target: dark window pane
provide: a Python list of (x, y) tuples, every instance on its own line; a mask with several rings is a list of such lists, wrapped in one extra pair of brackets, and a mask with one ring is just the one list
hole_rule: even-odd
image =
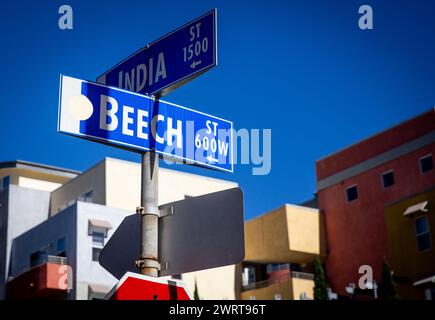
[(416, 228), (416, 234), (418, 235), (420, 234), (429, 232), (428, 221), (427, 222), (427, 217), (421, 217), (415, 220)]
[(93, 201), (93, 192), (92, 190), (82, 195), (78, 198), (78, 201), (85, 202), (87, 202), (92, 203)]
[(420, 159), (420, 164), (421, 172), (424, 173), (433, 169), (433, 164), (432, 157), (431, 155)]
[(382, 175), (382, 177), (383, 187), (386, 188), (391, 186), (395, 184), (394, 175), (394, 173), (393, 172), (389, 172)]
[(420, 251), (427, 250), (431, 248), (431, 244), (430, 235), (429, 233), (425, 233), (425, 234), (418, 236), (417, 235), (417, 239), (418, 247)]
[(103, 246), (104, 244), (104, 240), (105, 236), (104, 233), (100, 232), (95, 232), (95, 230), (92, 234), (92, 240), (94, 245), (99, 245)]
[(98, 261), (99, 255), (102, 249), (100, 248), (92, 248), (92, 260), (94, 261)]
[(57, 250), (60, 251), (65, 251), (66, 247), (66, 242), (65, 237), (58, 239), (57, 242)]
[(347, 197), (348, 201), (352, 201), (357, 199), (358, 197), (357, 187), (355, 186), (348, 188), (347, 191)]
[(46, 256), (46, 253), (43, 251), (36, 251), (30, 255), (30, 266), (32, 267), (40, 264), (43, 263)]
[(4, 178), (3, 176), (2, 187), (4, 189), (6, 189), (9, 185), (10, 181), (10, 177), (9, 176), (5, 176)]

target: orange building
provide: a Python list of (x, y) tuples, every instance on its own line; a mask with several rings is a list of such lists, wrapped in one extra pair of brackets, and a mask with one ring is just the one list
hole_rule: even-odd
[[(350, 284), (357, 284), (360, 276), (358, 272), (360, 266), (369, 265), (373, 268), (374, 279), (377, 283), (381, 283), (381, 269), (384, 258), (390, 259), (386, 220), (384, 216), (384, 210), (387, 205), (399, 200), (425, 191), (435, 186), (435, 175), (433, 155), (435, 157), (435, 111), (432, 109), (418, 116), (317, 161), (316, 166), (319, 207), (325, 218), (325, 223), (328, 253), (326, 260), (326, 270), (332, 290), (342, 295), (346, 294), (346, 287)], [(435, 271), (435, 265), (431, 264), (430, 268)]]

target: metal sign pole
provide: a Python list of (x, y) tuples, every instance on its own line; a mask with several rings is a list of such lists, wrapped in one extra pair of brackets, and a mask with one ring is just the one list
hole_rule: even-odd
[(141, 236), (140, 255), (136, 262), (136, 266), (140, 273), (149, 276), (158, 277), (158, 273), (160, 266), (158, 259), (158, 222), (160, 213), (158, 207), (158, 179), (159, 157), (154, 151), (149, 151), (142, 154), (141, 169), (141, 207), (137, 207), (137, 213), (141, 215)]

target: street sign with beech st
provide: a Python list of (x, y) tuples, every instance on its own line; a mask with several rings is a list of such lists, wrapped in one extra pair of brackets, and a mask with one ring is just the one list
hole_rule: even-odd
[(60, 91), (58, 125), (59, 132), (140, 152), (151, 151), (190, 163), (228, 172), (233, 172), (233, 137), (232, 122), (194, 110), (140, 94), (62, 75), (60, 79)]

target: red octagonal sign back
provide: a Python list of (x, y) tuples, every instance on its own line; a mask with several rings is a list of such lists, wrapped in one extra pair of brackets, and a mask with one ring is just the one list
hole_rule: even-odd
[(120, 280), (114, 288), (106, 295), (105, 299), (110, 300), (193, 300), (183, 281), (178, 280), (157, 278), (130, 272), (127, 272)]

